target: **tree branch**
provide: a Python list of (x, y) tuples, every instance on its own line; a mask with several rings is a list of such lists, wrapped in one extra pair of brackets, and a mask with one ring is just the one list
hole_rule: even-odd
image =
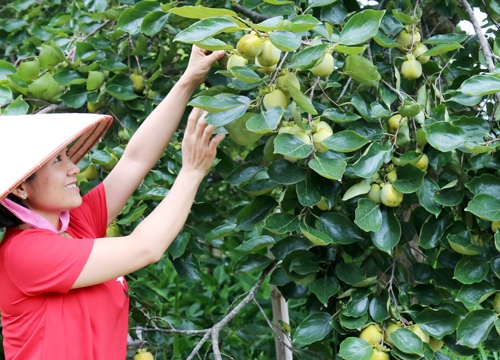
[[(217, 323), (210, 328), (199, 330), (180, 330), (176, 329), (166, 320), (160, 317), (150, 317), (141, 309), (137, 308), (146, 316), (153, 327), (151, 328), (135, 328), (143, 332), (150, 331), (158, 331), (166, 333), (177, 333), (191, 335), (198, 335), (203, 334), (203, 336), (189, 355), (185, 360), (192, 360), (199, 351), (204, 343), (211, 337), (212, 339), (212, 346), (215, 360), (222, 360), (222, 355), (219, 348), (219, 338), (220, 330), (225, 326), (249, 303), (255, 299), (256, 294), (269, 274), (277, 267), (280, 261), (274, 261), (263, 271), (258, 280), (243, 299)], [(156, 319), (163, 322), (167, 322), (171, 329), (165, 329), (158, 327), (154, 320)]]
[(491, 49), (483, 33), (480, 25), (476, 17), (472, 8), (466, 0), (461, 0), (461, 4), (465, 9), (468, 14), (477, 36), (479, 41), (481, 51), (484, 57), (489, 71), (492, 72), (494, 71), (495, 67), (493, 60), (492, 53)]
[(222, 360), (218, 341), (220, 330), (231, 320), (249, 303), (254, 299), (257, 292), (266, 278), (275, 268), (279, 263), (276, 261), (266, 268), (261, 275), (258, 280), (253, 286), (248, 293), (244, 299), (232, 310), (220, 321), (212, 327), (212, 347), (214, 352), (214, 356), (215, 360)]
[(249, 18), (252, 22), (257, 23), (261, 22), (270, 18), (269, 16), (258, 13), (248, 9), (242, 6), (235, 2), (231, 2), (231, 7), (237, 12), (244, 15)]

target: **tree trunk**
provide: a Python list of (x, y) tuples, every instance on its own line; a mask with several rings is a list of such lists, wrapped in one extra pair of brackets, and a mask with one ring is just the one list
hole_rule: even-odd
[(271, 293), (273, 316), (273, 322), (275, 329), (275, 337), (276, 359), (279, 360), (293, 360), (291, 348), (292, 349), (289, 335), (290, 329), (288, 307), (286, 301), (276, 286), (272, 285), (271, 288)]

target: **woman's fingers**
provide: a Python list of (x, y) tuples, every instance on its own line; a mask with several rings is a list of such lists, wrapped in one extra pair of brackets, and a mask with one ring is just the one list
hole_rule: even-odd
[(193, 108), (188, 117), (188, 119), (185, 132), (188, 134), (194, 133), (194, 132), (196, 128), (197, 124), (201, 111), (201, 109), (197, 108)]

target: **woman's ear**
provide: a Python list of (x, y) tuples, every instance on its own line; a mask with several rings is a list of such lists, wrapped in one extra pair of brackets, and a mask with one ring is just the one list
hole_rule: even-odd
[(11, 193), (20, 198), (24, 200), (26, 199), (28, 195), (24, 185), (24, 183), (22, 183), (22, 184), (12, 190)]

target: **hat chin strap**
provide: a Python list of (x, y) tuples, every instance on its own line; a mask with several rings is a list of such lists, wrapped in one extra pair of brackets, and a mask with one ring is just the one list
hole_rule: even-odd
[(4, 198), (0, 203), (2, 205), (17, 217), (17, 218), (33, 228), (38, 229), (44, 229), (52, 231), (56, 233), (61, 233), (66, 231), (68, 227), (69, 223), (70, 217), (69, 211), (63, 211), (60, 216), (61, 227), (59, 230), (53, 227), (45, 218), (33, 211), (7, 198)]

